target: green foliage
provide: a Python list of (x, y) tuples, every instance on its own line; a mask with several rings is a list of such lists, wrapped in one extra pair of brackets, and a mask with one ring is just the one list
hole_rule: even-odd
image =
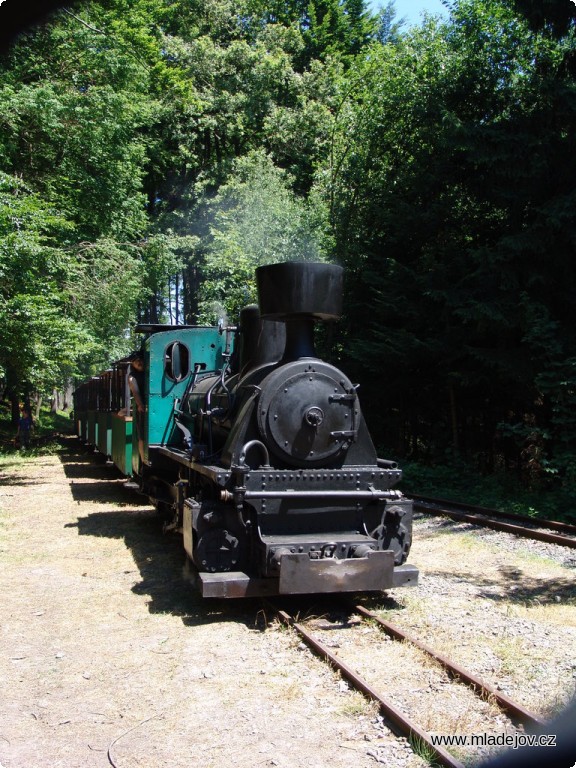
[(297, 30), (302, 41), (298, 48), (297, 66), (301, 70), (308, 68), (313, 60), (322, 60), (331, 56), (346, 60), (360, 53), (376, 36), (378, 25), (377, 17), (371, 13), (365, 0), (296, 0), (288, 3), (266, 2), (259, 0), (249, 0), (246, 4), (247, 17), (243, 17), (254, 35), (269, 27), (276, 28), (281, 25)]
[(376, 38), (381, 44), (385, 45), (390, 43), (395, 44), (400, 42), (401, 36), (401, 28), (404, 22), (402, 19), (396, 21), (397, 13), (394, 0), (390, 0), (387, 4), (379, 9), (377, 17), (377, 21)]
[(225, 310), (232, 318), (253, 295), (253, 270), (258, 264), (288, 259), (332, 259), (346, 267), (346, 317), (334, 344), (342, 366), (362, 383), (363, 405), (378, 439), (396, 447), (394, 453), (443, 463), (447, 456), (476, 461), (483, 471), (520, 472), (523, 484), (570, 494), (576, 471), (575, 379), (576, 115), (576, 6), (568, 0), (455, 0), (448, 21), (430, 18), (404, 33), (391, 3), (374, 16), (363, 0), (239, 0), (101, 0), (60, 10), (48, 24), (26, 33), (0, 61), (0, 366), (9, 394), (48, 390), (71, 375), (94, 373), (133, 346), (132, 330), (137, 321), (213, 320)]
[(0, 291), (2, 298), (0, 305), (0, 367), (9, 390), (21, 394), (31, 389), (43, 392), (51, 391), (56, 382), (61, 385), (74, 368), (74, 359), (91, 342), (85, 330), (74, 321), (64, 289), (65, 277), (73, 266), (73, 259), (55, 245), (59, 237), (66, 236), (70, 228), (67, 221), (27, 188), (19, 179), (0, 172)]
[(126, 330), (133, 321), (136, 302), (141, 295), (143, 282), (140, 249), (136, 246), (101, 238), (95, 242), (79, 244), (74, 250), (75, 262), (67, 277), (66, 288), (72, 311), (77, 323), (82, 323), (93, 342), (82, 355), (85, 370), (95, 370), (104, 367), (112, 360), (126, 352)]
[(156, 101), (148, 95), (150, 40), (97, 5), (59, 12), (54, 21), (22, 37), (7, 54), (0, 75), (2, 138), (0, 142), (0, 169), (3, 173), (0, 203), (0, 270), (3, 274), (4, 366), (8, 390), (21, 393), (34, 389), (44, 394), (73, 375), (91, 373), (108, 363), (111, 355), (127, 351), (125, 333), (145, 286), (139, 245), (148, 227), (144, 189), (148, 137), (146, 133), (159, 109)]
[(559, 480), (565, 488), (576, 488), (576, 358), (569, 358), (553, 365), (548, 369), (539, 374), (537, 383), (551, 410), (549, 421), (549, 434), (544, 435), (545, 439), (553, 443), (551, 453), (554, 459), (549, 462), (548, 471), (558, 475)]
[(561, 38), (568, 34), (576, 19), (576, 9), (569, 3), (557, 2), (557, 0), (514, 0), (514, 4), (518, 11), (526, 17), (532, 29), (548, 32), (556, 37)]
[(55, 385), (64, 386), (67, 378), (75, 371), (75, 358), (90, 346), (91, 338), (69, 315), (64, 314), (62, 305), (49, 296), (44, 297), (21, 294), (12, 297), (0, 310), (0, 345), (2, 349), (2, 367), (8, 384), (15, 387), (20, 385), (18, 390), (20, 394), (34, 390), (44, 394), (50, 391)]
[(27, 187), (19, 178), (0, 172), (0, 290), (5, 301), (13, 294), (32, 290), (36, 292), (65, 273), (68, 266), (65, 255), (56, 247), (57, 239), (66, 236), (71, 227), (70, 223), (49, 204)]
[(576, 492), (573, 487), (557, 488), (543, 487), (527, 488), (523, 478), (504, 472), (488, 475), (480, 475), (474, 467), (461, 462), (432, 466), (414, 462), (402, 463), (403, 476), (402, 489), (409, 497), (411, 493), (458, 502), (463, 502), (511, 513), (531, 516), (537, 518), (575, 522), (574, 505), (576, 501)]
[[(346, 265), (349, 290), (346, 352), (364, 382), (364, 401), (375, 414), (377, 435), (408, 456), (442, 456), (445, 451), (481, 459), (494, 468), (503, 454), (506, 464), (518, 459), (548, 476), (555, 468), (567, 479), (576, 444), (549, 414), (559, 409), (560, 381), (549, 382), (574, 354), (574, 214), (573, 193), (575, 119), (574, 78), (566, 64), (576, 44), (572, 34), (560, 38), (534, 31), (508, 4), (496, 0), (462, 0), (452, 5), (451, 20), (441, 24), (431, 18), (393, 44), (375, 47), (368, 58), (357, 61), (348, 76), (349, 88), (336, 116), (330, 160), (318, 182), (329, 209), (338, 258)], [(529, 425), (535, 440), (528, 446), (519, 438), (498, 444), (498, 423)]]
[(59, 22), (42, 28), (36, 35), (28, 36), (14, 46), (0, 82), (0, 103), (2, 118), (2, 166), (5, 171), (22, 175), (25, 180), (74, 222), (76, 240), (93, 239), (99, 236), (133, 236), (145, 226), (144, 203), (142, 184), (145, 143), (140, 129), (150, 123), (155, 105), (142, 97), (146, 83), (141, 64), (126, 52), (122, 43), (115, 38), (91, 28), (79, 17), (61, 13)]

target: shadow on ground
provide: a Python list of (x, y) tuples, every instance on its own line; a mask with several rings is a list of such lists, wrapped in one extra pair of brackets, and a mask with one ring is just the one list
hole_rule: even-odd
[[(573, 554), (574, 550), (566, 549), (566, 556), (563, 566), (571, 574), (561, 578), (539, 578), (532, 576), (530, 572), (517, 566), (499, 566), (499, 576), (480, 575), (475, 567), (471, 572), (459, 571), (427, 570), (425, 574), (455, 581), (473, 584), (479, 588), (478, 596), (497, 602), (509, 602), (523, 605), (576, 602), (576, 580), (574, 570), (576, 560)], [(438, 523), (434, 534), (438, 533), (444, 536), (459, 535), (473, 531), (485, 532), (486, 528), (445, 520)]]
[(177, 534), (163, 534), (160, 520), (146, 497), (125, 486), (126, 480), (114, 466), (95, 454), (85, 456), (68, 449), (60, 457), (67, 477), (71, 478), (71, 492), (77, 503), (105, 505), (105, 509), (88, 513), (66, 527), (77, 528), (80, 536), (104, 537), (122, 540), (130, 551), (140, 574), (141, 581), (131, 588), (137, 595), (149, 595), (148, 608), (151, 613), (168, 613), (180, 617), (186, 625), (204, 624), (214, 621), (239, 621), (254, 629), (262, 629), (261, 603), (256, 600), (227, 601), (202, 599), (195, 590), (188, 576), (187, 558), (183, 548), (181, 536)]
[(441, 577), (448, 580), (463, 583), (469, 583), (477, 587), (477, 596), (497, 602), (506, 602), (524, 605), (574, 602), (576, 598), (576, 579), (567, 577), (553, 580), (549, 578), (539, 579), (517, 568), (500, 567), (500, 578), (496, 577), (481, 576), (476, 572), (470, 573), (465, 571), (451, 572), (427, 570), (427, 575)]

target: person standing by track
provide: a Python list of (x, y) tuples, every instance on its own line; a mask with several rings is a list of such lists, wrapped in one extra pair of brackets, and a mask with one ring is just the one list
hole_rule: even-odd
[(30, 411), (25, 405), (21, 411), (16, 438), (17, 443), (19, 443), (20, 448), (26, 449), (29, 448), (30, 442), (30, 437), (33, 427), (33, 419)]

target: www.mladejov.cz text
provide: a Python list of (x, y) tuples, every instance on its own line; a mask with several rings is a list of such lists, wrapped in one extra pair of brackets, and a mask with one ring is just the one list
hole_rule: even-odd
[(514, 733), (502, 733), (496, 734), (492, 733), (472, 734), (431, 734), (431, 741), (434, 746), (442, 746), (446, 747), (455, 746), (501, 746), (516, 749), (520, 747), (556, 747), (556, 734), (529, 734), (517, 732)]

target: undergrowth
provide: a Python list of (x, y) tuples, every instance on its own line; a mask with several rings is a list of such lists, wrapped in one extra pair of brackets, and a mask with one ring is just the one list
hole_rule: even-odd
[(482, 475), (463, 462), (438, 466), (428, 466), (423, 464), (406, 462), (400, 464), (403, 471), (402, 489), (406, 495), (415, 494), (471, 504), (513, 513), (528, 515), (536, 518), (562, 520), (576, 524), (576, 488), (548, 485), (544, 483), (529, 488), (515, 475), (502, 473), (489, 475)]
[(4, 456), (13, 456), (17, 454), (24, 456), (46, 455), (62, 449), (57, 436), (64, 434), (72, 434), (74, 425), (67, 412), (59, 411), (54, 413), (48, 408), (41, 409), (39, 417), (34, 419), (34, 426), (30, 441), (30, 446), (26, 449), (18, 447), (16, 440), (17, 426), (12, 423), (10, 407), (4, 403), (0, 403), (0, 458)]

